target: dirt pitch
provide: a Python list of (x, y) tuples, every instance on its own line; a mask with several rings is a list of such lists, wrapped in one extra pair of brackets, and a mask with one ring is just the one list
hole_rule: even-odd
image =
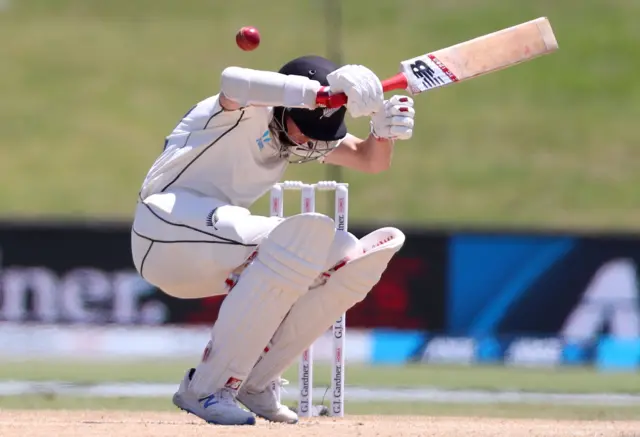
[(49, 437), (54, 436), (83, 437), (180, 437), (213, 436), (217, 437), (238, 436), (316, 436), (320, 437), (365, 436), (383, 437), (388, 436), (454, 437), (471, 436), (479, 437), (498, 436), (518, 437), (523, 436), (558, 437), (581, 436), (608, 436), (623, 437), (640, 436), (640, 422), (564, 421), (523, 419), (453, 418), (414, 416), (351, 416), (340, 419), (322, 418), (307, 420), (298, 425), (276, 425), (261, 421), (255, 427), (221, 427), (205, 424), (189, 415), (176, 413), (104, 411), (52, 411), (34, 410), (28, 411), (0, 410), (0, 437)]

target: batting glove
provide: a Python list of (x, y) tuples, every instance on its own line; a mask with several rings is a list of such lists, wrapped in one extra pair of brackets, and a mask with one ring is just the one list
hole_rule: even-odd
[(413, 131), (415, 112), (413, 108), (414, 102), (410, 97), (400, 95), (396, 95), (385, 101), (381, 110), (372, 115), (370, 124), (371, 128), (371, 133), (377, 138), (406, 140), (411, 138)]
[(343, 92), (348, 96), (348, 101), (346, 107), (350, 115), (355, 118), (370, 115), (375, 112), (380, 111), (383, 105), (384, 99), (382, 85), (378, 77), (369, 68), (359, 65), (346, 65), (330, 73), (327, 78), (330, 88), (332, 92)]

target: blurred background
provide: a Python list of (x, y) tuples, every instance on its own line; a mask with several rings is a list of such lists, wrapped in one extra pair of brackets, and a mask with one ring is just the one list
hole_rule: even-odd
[[(133, 269), (129, 247), (129, 228), (138, 190), (170, 130), (194, 103), (217, 92), (221, 70), (230, 65), (273, 71), (295, 56), (318, 53), (343, 64), (364, 64), (383, 78), (397, 73), (399, 61), (542, 16), (551, 19), (561, 50), (517, 67), (416, 97), (416, 126), (412, 141), (397, 143), (392, 169), (380, 175), (366, 175), (313, 163), (290, 167), (285, 178), (310, 182), (327, 179), (350, 183), (350, 225), (358, 237), (380, 226), (396, 226), (407, 233), (407, 243), (368, 298), (347, 313), (347, 412), (413, 412), (637, 417), (640, 403), (640, 317), (637, 276), (640, 248), (639, 132), (640, 2), (628, 0), (402, 0), (274, 0), (270, 2), (195, 0), (0, 0), (0, 202), (0, 407), (113, 406), (171, 409), (169, 398), (186, 367), (198, 361), (221, 302), (219, 298), (183, 301), (169, 298), (142, 280)], [(262, 44), (255, 52), (242, 52), (235, 46), (235, 31), (248, 24), (261, 30)], [(316, 383), (321, 395), (329, 382), (329, 337), (318, 341)], [(354, 134), (367, 135), (367, 120), (347, 120)], [(267, 199), (261, 199), (252, 212), (267, 214)], [(374, 390), (395, 389), (393, 402)], [(114, 389), (113, 382), (146, 384)], [(284, 396), (295, 401), (295, 387)], [(286, 375), (296, 384), (295, 368)]]

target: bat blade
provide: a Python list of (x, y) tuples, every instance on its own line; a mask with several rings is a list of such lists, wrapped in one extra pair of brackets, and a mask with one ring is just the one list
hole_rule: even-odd
[[(382, 81), (383, 91), (404, 90), (413, 95), (487, 74), (516, 65), (553, 52), (558, 49), (558, 44), (549, 20), (545, 16), (491, 33), (445, 48), (400, 62), (400, 72), (394, 76)], [(319, 106), (333, 108), (341, 106), (348, 102), (345, 93), (331, 93), (330, 87), (323, 87), (318, 93), (316, 102)]]
[(407, 81), (407, 91), (412, 94), (416, 94), (504, 69), (552, 52), (558, 49), (558, 44), (549, 20), (546, 16), (488, 34), (445, 48), (400, 62), (400, 69)]

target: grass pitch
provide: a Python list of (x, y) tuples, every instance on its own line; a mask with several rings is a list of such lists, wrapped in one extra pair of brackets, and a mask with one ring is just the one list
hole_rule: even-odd
[(212, 427), (190, 416), (163, 412), (141, 412), (86, 410), (82, 411), (42, 411), (38, 413), (38, 421), (33, 420), (33, 411), (4, 411), (0, 421), (0, 434), (4, 437), (20, 437), (27, 435), (34, 437), (57, 435), (74, 436), (116, 437), (134, 435), (138, 437), (172, 437), (177, 435), (187, 437), (214, 435), (224, 437), (241, 435), (246, 436), (299, 436), (310, 437), (331, 435), (338, 437), (349, 436), (406, 437), (410, 436), (433, 437), (472, 435), (477, 437), (504, 436), (518, 437), (526, 436), (564, 437), (569, 436), (632, 436), (640, 426), (639, 422), (533, 420), (517, 419), (511, 420), (469, 417), (459, 418), (439, 418), (420, 416), (353, 416), (337, 419), (322, 418), (302, 421), (298, 426), (271, 424), (260, 420), (255, 427)]

